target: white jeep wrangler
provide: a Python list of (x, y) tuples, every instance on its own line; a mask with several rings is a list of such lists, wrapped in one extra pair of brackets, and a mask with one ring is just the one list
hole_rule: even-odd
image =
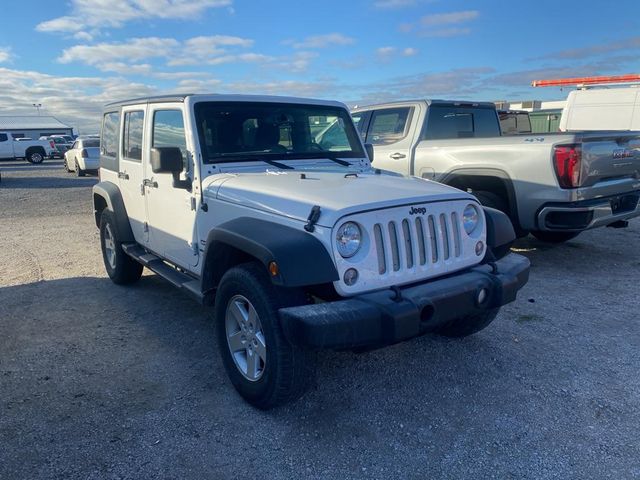
[(528, 279), (529, 261), (508, 251), (515, 236), (508, 218), (499, 211), (482, 207), (471, 194), (429, 181), (372, 169), (370, 147), (363, 145), (345, 105), (336, 102), (279, 97), (223, 95), (187, 95), (137, 99), (110, 104), (104, 110), (101, 140), (100, 181), (93, 189), (94, 207), (107, 274), (117, 285), (138, 281), (145, 266), (214, 309), (220, 352), (232, 384), (247, 401), (260, 408), (269, 408), (300, 396), (311, 375), (313, 348), (364, 350), (384, 346), (429, 332), (464, 337), (489, 325), (502, 305), (512, 301)]

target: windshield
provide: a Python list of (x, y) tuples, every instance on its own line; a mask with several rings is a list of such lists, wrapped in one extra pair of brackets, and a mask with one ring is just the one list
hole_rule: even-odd
[(357, 133), (347, 110), (337, 107), (313, 105), (289, 104), (261, 102), (203, 102), (195, 105), (195, 114), (201, 146), (205, 163), (232, 161), (268, 159), (349, 158), (360, 158), (365, 156)]

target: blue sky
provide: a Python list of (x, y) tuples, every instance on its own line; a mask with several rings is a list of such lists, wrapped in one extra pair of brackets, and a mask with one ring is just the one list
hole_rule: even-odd
[(640, 73), (640, 1), (632, 0), (611, 2), (559, 1), (365, 0), (309, 2), (298, 0), (75, 0), (63, 1), (27, 0), (20, 2), (3, 2), (0, 35), (0, 114), (34, 113), (32, 103), (42, 103), (43, 110), (85, 130), (96, 129), (102, 104), (121, 98), (174, 91), (260, 93), (332, 98), (356, 105), (412, 97), (490, 100), (563, 99), (567, 92), (559, 89), (533, 89), (529, 85), (533, 79), (602, 74)]

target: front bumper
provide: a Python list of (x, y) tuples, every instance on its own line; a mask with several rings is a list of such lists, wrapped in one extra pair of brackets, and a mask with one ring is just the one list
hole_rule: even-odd
[(636, 190), (622, 194), (594, 199), (567, 203), (552, 203), (546, 204), (538, 211), (537, 220), (538, 230), (551, 231), (580, 231), (608, 225), (620, 220), (626, 220), (640, 216), (640, 191)]
[[(500, 307), (515, 300), (517, 292), (527, 283), (530, 264), (528, 258), (515, 254), (510, 254), (496, 262), (497, 269), (493, 273), (490, 265), (482, 265), (450, 276), (400, 288), (396, 291), (386, 290), (361, 295), (343, 300), (279, 309), (280, 319), (284, 334), (291, 343), (312, 348), (346, 349), (383, 346), (412, 338), (432, 330), (456, 318), (477, 314)], [(484, 289), (486, 294), (485, 301), (478, 302), (479, 292)]]

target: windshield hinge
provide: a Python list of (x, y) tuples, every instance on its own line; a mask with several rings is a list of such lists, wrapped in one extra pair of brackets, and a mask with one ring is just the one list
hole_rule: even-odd
[(321, 212), (320, 206), (317, 205), (313, 206), (309, 215), (307, 219), (307, 224), (303, 228), (308, 232), (313, 232), (315, 229), (315, 225), (319, 219)]

